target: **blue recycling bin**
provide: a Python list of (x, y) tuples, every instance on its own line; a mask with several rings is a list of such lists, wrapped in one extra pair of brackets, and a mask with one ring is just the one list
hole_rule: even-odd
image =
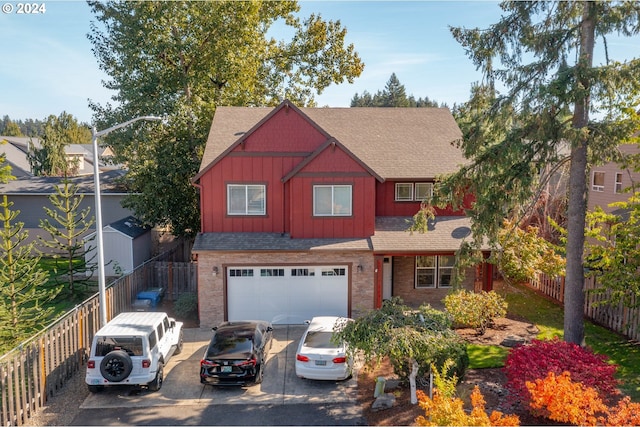
[(147, 290), (139, 292), (136, 297), (139, 300), (150, 300), (150, 307), (157, 307), (160, 303), (164, 294), (163, 288), (152, 288)]

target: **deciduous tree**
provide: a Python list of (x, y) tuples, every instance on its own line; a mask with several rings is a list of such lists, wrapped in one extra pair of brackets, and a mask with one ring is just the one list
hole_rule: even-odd
[[(327, 21), (316, 15), (301, 19), (296, 15), (300, 8), (296, 1), (235, 1), (107, 2), (89, 1), (95, 19), (89, 37), (101, 68), (109, 77), (104, 86), (115, 91), (115, 105), (92, 104), (96, 124), (101, 128), (142, 115), (153, 114), (168, 117), (168, 125), (139, 125), (110, 135), (107, 141), (114, 149), (116, 162), (126, 161), (130, 168), (128, 182), (133, 194), (126, 203), (142, 221), (156, 225), (168, 225), (176, 235), (193, 236), (200, 229), (197, 192), (189, 181), (197, 172), (208, 131), (217, 105), (255, 106), (274, 105), (286, 98), (301, 106), (314, 106), (314, 92), (320, 93), (330, 85), (353, 81), (363, 71), (363, 65), (353, 46), (345, 44), (346, 31), (339, 22)], [(276, 40), (270, 31), (276, 22), (292, 34), (289, 39)]]

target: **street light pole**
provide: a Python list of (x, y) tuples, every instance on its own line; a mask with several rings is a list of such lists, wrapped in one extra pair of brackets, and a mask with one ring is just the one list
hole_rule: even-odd
[(99, 299), (100, 327), (107, 325), (106, 289), (103, 238), (102, 214), (100, 188), (99, 166), (98, 145), (97, 141), (99, 137), (106, 135), (113, 131), (120, 129), (140, 120), (162, 120), (162, 117), (150, 116), (141, 116), (103, 130), (98, 132), (94, 126), (92, 126), (92, 138), (93, 154), (94, 172), (96, 223), (97, 253)]

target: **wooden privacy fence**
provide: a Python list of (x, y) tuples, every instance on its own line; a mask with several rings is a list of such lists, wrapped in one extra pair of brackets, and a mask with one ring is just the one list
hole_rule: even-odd
[[(584, 282), (585, 298), (584, 313), (587, 318), (599, 324), (624, 335), (630, 339), (635, 340), (640, 340), (640, 308), (630, 308), (625, 306), (621, 303), (613, 305), (606, 302), (609, 299), (610, 293), (599, 288), (596, 276), (586, 277)], [(540, 293), (561, 304), (564, 304), (564, 288), (565, 284), (564, 277), (551, 277), (544, 275), (540, 275), (534, 280), (526, 285)], [(593, 291), (599, 289), (598, 293)]]
[[(84, 366), (93, 337), (100, 326), (99, 299), (97, 294), (81, 304), (51, 325), (46, 330), (26, 341), (16, 348), (0, 357), (0, 402), (1, 408), (0, 421), (3, 426), (23, 425), (32, 416), (45, 405), (47, 398), (55, 395), (58, 390)], [(128, 275), (111, 282), (106, 291), (107, 318), (111, 319), (120, 312), (129, 311), (137, 293), (143, 290), (154, 287), (165, 287), (165, 297), (175, 301), (182, 293), (197, 291), (196, 272), (196, 264), (188, 262), (169, 262), (166, 255), (147, 262)]]

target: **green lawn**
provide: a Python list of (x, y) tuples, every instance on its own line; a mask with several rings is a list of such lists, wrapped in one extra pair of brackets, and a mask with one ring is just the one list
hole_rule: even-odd
[[(623, 336), (591, 322), (587, 321), (585, 325), (585, 342), (594, 352), (607, 355), (611, 362), (618, 365), (617, 377), (622, 383), (621, 390), (635, 401), (640, 401), (640, 345), (632, 343)], [(535, 324), (540, 330), (538, 339), (550, 339), (554, 337), (563, 338), (563, 308), (526, 288), (517, 286), (509, 288), (508, 292), (503, 293), (508, 303), (508, 312), (522, 317)], [(469, 345), (468, 349), (470, 360), (470, 368), (491, 367), (502, 366), (508, 351), (502, 351), (492, 346)]]

